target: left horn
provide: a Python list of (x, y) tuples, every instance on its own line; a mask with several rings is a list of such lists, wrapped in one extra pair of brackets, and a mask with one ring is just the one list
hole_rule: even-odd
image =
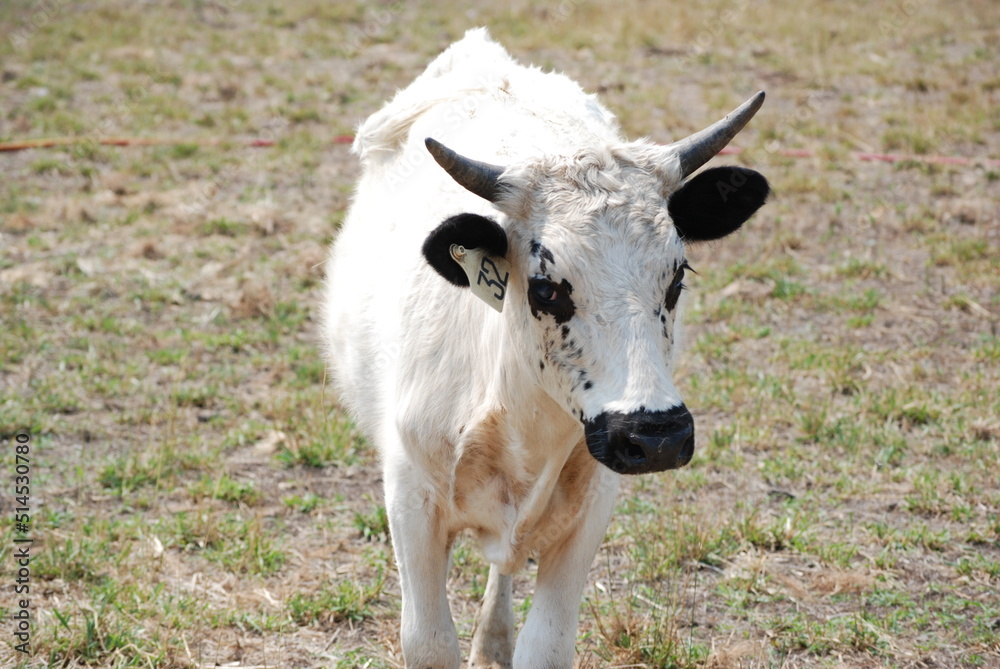
[(498, 198), (502, 188), (499, 179), (505, 168), (495, 165), (470, 159), (459, 154), (432, 138), (427, 137), (425, 141), (425, 146), (437, 162), (457, 183), (473, 193), (491, 202), (495, 202)]
[(679, 155), (682, 179), (687, 177), (721, 151), (743, 128), (761, 107), (765, 97), (764, 91), (760, 91), (724, 118), (706, 128), (683, 139), (666, 146), (666, 150), (675, 152)]

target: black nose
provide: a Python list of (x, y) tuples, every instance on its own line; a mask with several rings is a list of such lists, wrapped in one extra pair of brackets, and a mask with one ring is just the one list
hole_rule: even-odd
[(585, 436), (591, 454), (600, 462), (618, 473), (627, 474), (640, 474), (678, 468), (685, 465), (691, 460), (694, 450), (694, 424), (691, 414), (682, 404), (665, 411), (605, 412), (585, 423)]

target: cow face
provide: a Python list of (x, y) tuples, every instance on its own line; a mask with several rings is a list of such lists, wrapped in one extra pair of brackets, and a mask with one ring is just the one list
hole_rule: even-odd
[(538, 381), (545, 390), (583, 423), (589, 450), (600, 462), (621, 473), (643, 473), (681, 467), (693, 457), (694, 423), (673, 381), (672, 368), (685, 275), (692, 271), (686, 260), (685, 243), (722, 237), (736, 230), (763, 202), (769, 189), (761, 175), (737, 168), (712, 169), (682, 184), (638, 146), (626, 147), (603, 155), (577, 155), (572, 165), (543, 170), (515, 200), (512, 212), (531, 212), (523, 221), (510, 221), (511, 239), (518, 237), (520, 275), (524, 280), (521, 319), (525, 323), (522, 350), (536, 352)]
[(543, 192), (544, 205), (529, 208), (546, 212), (545, 217), (533, 216), (510, 229), (527, 228), (518, 238), (523, 298), (511, 304), (522, 321), (520, 349), (532, 353), (533, 373), (544, 390), (583, 424), (589, 449), (597, 460), (621, 473), (642, 473), (680, 467), (692, 458), (694, 441), (693, 421), (672, 379), (675, 327), (687, 265), (684, 244), (671, 221), (659, 187), (651, 177), (625, 167), (605, 164), (599, 172), (608, 190), (595, 189), (593, 183), (584, 185), (585, 204), (565, 205), (581, 192), (580, 183), (566, 184), (562, 178), (551, 178), (550, 186), (531, 189), (535, 197)]
[(505, 191), (496, 201), (502, 223), (473, 213), (450, 217), (426, 240), (424, 256), (446, 278), (457, 285), (469, 285), (463, 271), (446, 253), (453, 242), (507, 259), (511, 270), (504, 314), (516, 350), (521, 351), (531, 374), (548, 395), (582, 423), (590, 451), (596, 459), (619, 473), (637, 474), (681, 467), (693, 457), (694, 423), (672, 379), (673, 358), (685, 276), (692, 271), (686, 260), (686, 243), (720, 238), (739, 228), (763, 203), (769, 191), (765, 178), (753, 171), (735, 167), (711, 169), (681, 184), (670, 162), (658, 164), (641, 143), (608, 151), (583, 153), (571, 159), (550, 158), (511, 168), (504, 174)]
[(435, 160), (464, 188), (491, 202), (502, 216), (501, 221), (469, 213), (449, 218), (427, 238), (423, 251), (429, 263), (443, 276), (457, 285), (469, 285), (464, 272), (452, 263), (447, 250), (455, 243), (506, 259), (511, 270), (505, 316), (511, 341), (541, 388), (582, 423), (589, 450), (599, 462), (620, 473), (637, 474), (681, 467), (691, 460), (694, 448), (694, 422), (672, 380), (677, 323), (687, 264), (684, 244), (721, 238), (735, 231), (763, 204), (769, 192), (767, 181), (755, 171), (725, 166), (690, 176), (728, 143), (759, 108), (765, 96), (761, 91), (720, 122), (665, 148), (642, 141), (583, 151), (571, 158), (549, 156), (506, 168), (470, 160), (429, 138), (426, 143)]

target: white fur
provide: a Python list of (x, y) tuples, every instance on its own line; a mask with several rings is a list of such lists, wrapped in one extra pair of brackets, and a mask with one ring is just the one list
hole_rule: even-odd
[[(665, 410), (682, 402), (672, 380), (674, 313), (663, 327), (657, 309), (685, 251), (666, 212), (666, 198), (680, 183), (676, 158), (645, 141), (625, 143), (611, 114), (567, 77), (519, 65), (480, 28), (446, 50), (408, 87), (360, 126), (354, 146), (364, 169), (349, 216), (332, 250), (322, 324), (334, 383), (361, 427), (377, 444), (383, 459), (387, 507), (403, 592), (402, 645), (407, 667), (457, 668), (461, 657), (445, 591), (450, 545), (456, 533), (472, 528), (492, 568), (486, 607), (509, 607), (509, 576), (531, 554), (539, 555), (539, 574), (532, 610), (517, 638), (514, 667), (571, 667), (580, 599), (591, 562), (606, 529), (619, 477), (592, 459), (587, 469), (581, 419), (606, 411)], [(448, 217), (465, 211), (492, 217), (508, 232), (511, 275), (504, 313), (494, 312), (464, 289), (447, 284), (420, 256), (426, 235)], [(539, 260), (528, 251), (532, 240), (540, 241), (554, 256), (548, 272), (572, 283), (576, 314), (569, 324), (574, 347), (558, 347), (560, 326), (531, 314), (526, 297), (527, 279), (539, 271)], [(469, 158), (506, 165), (510, 192), (495, 206), (460, 188), (429, 156), (422, 140), (431, 136)], [(488, 609), (475, 639), (473, 664), (510, 663), (509, 651), (502, 648), (512, 616)], [(482, 450), (484, 441), (507, 468), (491, 473)], [(559, 479), (572, 461), (581, 467), (581, 476)], [(465, 491), (469, 471), (480, 472), (473, 488)], [(581, 370), (594, 384), (589, 391), (581, 388)]]

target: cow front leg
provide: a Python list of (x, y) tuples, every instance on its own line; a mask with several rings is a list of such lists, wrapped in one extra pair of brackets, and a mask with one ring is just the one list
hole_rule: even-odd
[(502, 574), (498, 565), (491, 565), (483, 602), (476, 619), (469, 662), (470, 669), (511, 669), (514, 644), (514, 622), (512, 596), (512, 576)]
[(446, 586), (450, 557), (450, 539), (439, 514), (433, 489), (427, 482), (420, 480), (419, 472), (411, 463), (402, 459), (396, 462), (387, 457), (384, 472), (387, 513), (402, 591), (401, 643), (406, 669), (458, 669), (461, 661), (457, 635), (447, 599)]
[(573, 666), (575, 643), (581, 599), (592, 562), (606, 532), (613, 508), (618, 485), (618, 475), (602, 467), (598, 471), (578, 522), (569, 534), (541, 550), (539, 557), (537, 578), (532, 607), (517, 640), (513, 665), (518, 669), (569, 669)]

